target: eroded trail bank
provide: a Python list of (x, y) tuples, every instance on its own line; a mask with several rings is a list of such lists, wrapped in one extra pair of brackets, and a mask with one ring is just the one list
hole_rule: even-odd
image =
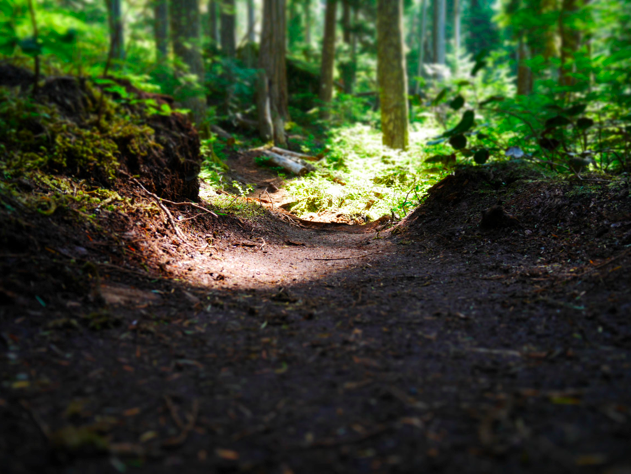
[[(405, 222), (389, 231), (356, 234), (303, 228), (277, 213), (265, 211), (256, 218), (214, 217), (194, 207), (170, 206), (173, 219), (181, 223), (182, 240), (145, 191), (132, 184), (119, 192), (134, 199), (129, 208), (103, 212), (96, 221), (78, 222), (62, 215), (15, 214), (1, 210), (6, 251), (2, 255), (0, 438), (1, 463), (8, 472), (196, 472), (508, 472), (626, 472), (630, 467), (631, 410), (630, 291), (628, 236), (630, 226), (628, 185), (537, 182), (520, 179), (508, 184), (504, 174), (469, 174), (465, 170), (437, 185), (424, 205)], [(520, 222), (502, 217), (485, 231), (479, 230), (481, 212), (499, 200)], [(566, 201), (570, 192), (584, 193), (570, 205)]]

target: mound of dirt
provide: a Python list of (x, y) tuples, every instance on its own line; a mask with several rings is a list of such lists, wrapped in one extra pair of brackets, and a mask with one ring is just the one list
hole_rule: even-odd
[[(144, 124), (153, 131), (153, 136), (143, 137), (149, 142), (159, 146), (138, 147), (132, 134), (121, 134), (111, 137), (118, 147), (115, 156), (122, 170), (130, 174), (138, 175), (141, 182), (150, 190), (161, 197), (174, 200), (188, 199), (197, 200), (199, 189), (198, 176), (201, 166), (200, 143), (198, 133), (186, 117), (179, 113), (149, 115), (143, 112), (138, 106), (127, 104), (123, 105), (128, 111), (144, 118)], [(101, 120), (107, 121), (105, 114), (101, 117), (103, 106), (102, 91), (90, 84), (87, 79), (70, 76), (45, 77), (34, 100), (39, 103), (56, 108), (64, 120), (68, 120), (85, 130), (99, 130), (102, 126)], [(6, 63), (0, 65), (0, 86), (9, 87), (19, 87), (23, 95), (29, 92), (35, 76), (30, 71)], [(173, 99), (165, 95), (148, 93), (137, 89), (128, 81), (110, 78), (125, 89), (129, 95), (143, 101), (153, 100), (159, 108), (162, 104), (173, 105)], [(28, 126), (42, 133), (49, 133), (41, 124), (33, 123)], [(120, 99), (120, 94), (106, 91), (113, 99)], [(64, 171), (72, 174), (73, 170), (69, 169)], [(53, 144), (55, 137), (50, 137)]]
[(518, 248), (521, 254), (540, 255), (544, 261), (562, 261), (568, 258), (585, 262), (609, 257), (631, 243), (631, 200), (629, 196), (629, 179), (625, 176), (612, 180), (595, 177), (546, 178), (529, 171), (511, 164), (491, 167), (463, 167), (431, 188), (425, 203), (402, 222), (398, 231), (411, 237), (428, 238), (449, 249), (475, 253), (487, 253), (490, 243), (503, 245), (507, 248)]

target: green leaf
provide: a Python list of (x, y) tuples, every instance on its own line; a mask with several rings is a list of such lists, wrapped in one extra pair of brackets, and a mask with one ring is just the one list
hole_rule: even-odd
[(442, 135), (444, 137), (451, 137), (456, 135), (463, 134), (473, 127), (475, 115), (472, 110), (468, 110), (464, 112), (464, 113), (460, 122), (453, 129), (449, 130)]
[(60, 42), (68, 44), (74, 43), (76, 40), (78, 31), (73, 28), (70, 28), (65, 34), (60, 36), (59, 38)]
[(13, 54), (15, 50), (15, 46), (17, 45), (17, 40), (14, 38), (10, 38), (10, 39), (0, 42), (0, 54), (2, 55), (9, 56), (13, 55)]
[(471, 75), (473, 77), (475, 77), (480, 70), (484, 68), (487, 64), (488, 63), (484, 60), (483, 60), (475, 63), (474, 67), (472, 68)]
[(592, 127), (595, 123), (593, 119), (583, 117), (578, 119), (576, 124), (577, 128), (581, 130), (585, 130)]
[(486, 149), (482, 149), (477, 151), (474, 155), (474, 160), (477, 164), (481, 165), (485, 163), (486, 163), (490, 156), (490, 152)]
[(443, 138), (439, 138), (427, 142), (427, 145), (432, 145), (430, 146), (441, 144), (445, 142), (445, 139)]
[(461, 94), (457, 96), (449, 103), (449, 107), (456, 111), (460, 109), (464, 104), (465, 101)]
[(432, 102), (431, 105), (434, 106), (438, 105), (444, 98), (446, 95), (448, 91), (448, 88), (445, 88), (441, 90), (441, 91), (437, 96)]
[(42, 48), (41, 41), (33, 37), (29, 37), (22, 40), (18, 43), (24, 54), (31, 56), (39, 56), (42, 52)]
[(577, 104), (575, 105), (570, 107), (564, 111), (566, 115), (570, 116), (574, 116), (582, 114), (586, 109), (587, 108), (587, 104)]
[(546, 121), (546, 128), (563, 127), (571, 124), (571, 121), (565, 117), (561, 115), (554, 116), (556, 117), (551, 118)]
[(456, 150), (460, 150), (466, 147), (467, 143), (467, 139), (464, 135), (460, 134), (462, 135), (457, 135), (450, 138), (449, 141), (450, 145)]

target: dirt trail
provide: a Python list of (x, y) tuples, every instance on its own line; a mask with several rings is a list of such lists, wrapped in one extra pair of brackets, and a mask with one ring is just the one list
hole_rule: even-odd
[[(2, 365), (0, 464), (10, 472), (164, 472), (249, 472), (271, 473), (350, 472), (628, 472), (631, 468), (631, 382), (629, 256), (623, 244), (611, 244), (591, 272), (588, 262), (562, 253), (572, 242), (561, 242), (547, 254), (526, 215), (523, 228), (502, 228), (491, 234), (480, 233), (477, 218), (468, 224), (457, 212), (496, 201), (497, 195), (471, 198), (454, 204), (449, 222), (429, 204), (392, 231), (350, 233), (339, 227), (307, 228), (272, 215), (253, 221), (208, 218), (209, 231), (186, 226), (187, 246), (157, 235), (148, 221), (126, 228), (127, 243), (142, 253), (150, 278), (143, 278), (109, 248), (85, 241), (82, 247), (100, 269), (100, 290), (81, 300), (70, 294), (37, 293), (46, 308), (32, 297), (3, 293), (10, 301), (0, 307)], [(40, 236), (40, 245), (57, 250), (56, 261), (68, 262), (79, 242), (68, 239), (63, 251)], [(17, 276), (26, 260), (4, 255), (3, 268)], [(611, 238), (619, 239), (626, 226), (613, 227)], [(446, 197), (462, 191), (459, 183), (452, 183)]]

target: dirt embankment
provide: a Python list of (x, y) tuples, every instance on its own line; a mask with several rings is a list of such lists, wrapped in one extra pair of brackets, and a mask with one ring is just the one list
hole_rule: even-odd
[[(71, 122), (79, 133), (73, 135), (73, 129), (66, 127), (52, 129), (44, 117), (31, 114), (17, 115), (13, 117), (15, 127), (29, 132), (34, 145), (43, 146), (52, 152), (60, 136), (67, 135), (71, 142), (79, 140), (82, 133), (94, 133), (96, 139), (111, 139), (114, 143), (113, 156), (117, 162), (117, 178), (128, 181), (120, 171), (137, 176), (147, 188), (161, 197), (174, 200), (187, 199), (197, 200), (199, 188), (197, 177), (201, 161), (199, 135), (187, 118), (179, 113), (146, 113), (149, 106), (159, 109), (164, 104), (173, 105), (173, 100), (167, 96), (140, 91), (125, 80), (112, 79), (98, 86), (84, 78), (71, 76), (57, 77), (45, 77), (33, 101), (52, 108), (58, 114), (55, 118), (57, 122)], [(21, 91), (22, 97), (29, 96), (34, 76), (30, 71), (4, 63), (0, 65), (0, 85)], [(117, 187), (117, 181), (110, 182), (95, 169), (81, 169), (68, 166), (57, 166), (50, 170), (68, 175), (97, 181), (101, 185)], [(112, 84), (121, 88), (130, 96), (128, 101), (123, 100)], [(121, 133), (125, 126), (125, 121), (134, 123), (136, 129), (127, 133)], [(112, 100), (117, 100), (119, 105), (114, 109)], [(91, 147), (98, 147), (97, 143), (91, 143)]]

